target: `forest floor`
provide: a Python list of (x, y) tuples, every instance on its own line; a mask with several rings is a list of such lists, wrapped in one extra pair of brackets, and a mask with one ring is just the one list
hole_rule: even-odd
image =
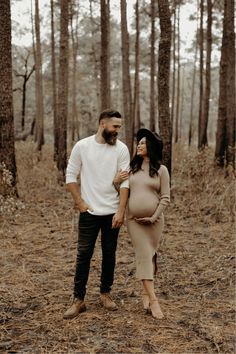
[(213, 167), (213, 151), (209, 148), (202, 153), (175, 145), (174, 149), (171, 203), (166, 212), (164, 238), (159, 252), (156, 288), (165, 317), (163, 320), (155, 320), (143, 310), (140, 297), (140, 285), (134, 278), (133, 249), (124, 225), (121, 230), (118, 244), (116, 273), (113, 295), (119, 307), (118, 311), (108, 312), (99, 305), (99, 283), (101, 254), (99, 238), (92, 262), (86, 300), (88, 310), (72, 320), (63, 320), (63, 314), (72, 301), (73, 282), (77, 243), (77, 235), (75, 223), (77, 219), (70, 196), (62, 185), (57, 184), (57, 173), (52, 158), (52, 149), (45, 145), (40, 162), (31, 142), (21, 142), (16, 145), (17, 156), (19, 200), (10, 199), (1, 207), (0, 254), (1, 281), (0, 286), (0, 352), (7, 353), (179, 353), (234, 353), (235, 308), (234, 275), (235, 258), (234, 239), (234, 204), (235, 200), (234, 181), (224, 177), (223, 172)]

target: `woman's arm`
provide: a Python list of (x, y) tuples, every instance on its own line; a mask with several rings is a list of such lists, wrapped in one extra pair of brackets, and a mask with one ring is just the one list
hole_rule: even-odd
[(167, 206), (170, 202), (170, 179), (168, 169), (165, 167), (167, 166), (162, 166), (162, 169), (160, 177), (160, 181), (161, 185), (160, 190), (160, 201), (157, 208), (152, 217), (151, 217), (153, 222), (154, 222), (160, 217)]
[(113, 181), (113, 184), (118, 193), (119, 193), (120, 189), (120, 186), (122, 182), (128, 179), (129, 175), (130, 174), (126, 171), (119, 170), (116, 175)]

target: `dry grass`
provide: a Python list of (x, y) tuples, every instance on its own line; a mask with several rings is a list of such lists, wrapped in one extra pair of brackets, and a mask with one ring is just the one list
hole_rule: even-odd
[(168, 353), (234, 353), (234, 321), (235, 317), (234, 302), (234, 267), (235, 263), (234, 242), (234, 181), (223, 177), (222, 171), (212, 168), (213, 153), (210, 149), (200, 154), (175, 145), (172, 185), (172, 203), (166, 214), (165, 236), (159, 255), (159, 269), (156, 287), (165, 316), (164, 320), (156, 321), (149, 315), (144, 314), (139, 295), (140, 286), (133, 276), (133, 250), (124, 226), (120, 235), (117, 257), (116, 278), (113, 290), (114, 297), (119, 305), (119, 311), (112, 313), (107, 312), (98, 304), (100, 265), (101, 255), (99, 241), (92, 262), (88, 288), (87, 303), (88, 311), (71, 321), (66, 321), (61, 318), (71, 299), (72, 292), (77, 238), (74, 223), (77, 217), (73, 212), (71, 200), (64, 187), (57, 184), (57, 173), (52, 160), (52, 150), (45, 146), (40, 162), (32, 143), (17, 143), (17, 161), (19, 177), (19, 195), (25, 208), (1, 214), (1, 247), (0, 260), (1, 274), (0, 297), (1, 324), (0, 339), (0, 352), (17, 353)]

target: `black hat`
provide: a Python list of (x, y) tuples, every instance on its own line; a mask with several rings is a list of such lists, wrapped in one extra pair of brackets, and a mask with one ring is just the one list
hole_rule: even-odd
[(145, 137), (149, 140), (155, 143), (155, 144), (160, 152), (162, 152), (163, 147), (163, 143), (162, 139), (159, 134), (156, 133), (144, 128), (140, 129), (139, 129), (137, 133), (137, 141), (139, 141), (144, 137)]

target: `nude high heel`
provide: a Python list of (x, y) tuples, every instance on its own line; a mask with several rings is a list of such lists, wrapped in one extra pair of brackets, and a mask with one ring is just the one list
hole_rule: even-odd
[[(159, 303), (157, 299), (152, 299), (154, 300), (150, 300), (150, 310), (152, 317), (156, 319), (160, 319), (164, 318), (164, 316), (161, 310)], [(155, 305), (155, 309), (154, 307)]]
[(142, 295), (142, 299), (144, 310), (146, 310), (147, 313), (150, 313), (150, 302), (148, 294), (144, 293)]

